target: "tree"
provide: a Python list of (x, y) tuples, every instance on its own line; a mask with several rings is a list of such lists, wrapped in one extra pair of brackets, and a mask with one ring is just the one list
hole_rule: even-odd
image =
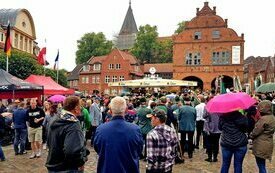
[(76, 64), (79, 64), (87, 62), (92, 56), (99, 56), (108, 54), (111, 50), (113, 45), (112, 41), (106, 40), (105, 35), (101, 32), (97, 33), (91, 32), (93, 33), (87, 33), (79, 40), (77, 40), (77, 45), (78, 49), (76, 52)]
[(154, 62), (157, 63), (170, 63), (172, 62), (173, 50), (173, 44), (172, 40), (166, 40), (158, 42), (158, 48), (155, 56), (153, 57), (158, 59), (154, 59)]
[[(39, 74), (43, 73), (43, 69), (42, 66), (38, 65), (37, 60), (36, 61), (33, 57), (33, 55), (26, 53), (13, 50), (12, 53), (11, 57), (9, 59), (9, 73), (21, 79), (26, 79), (29, 75), (34, 74)], [(0, 54), (0, 68), (6, 70), (6, 54), (2, 52)]]
[[(64, 69), (60, 69), (58, 72), (58, 84), (62, 85), (62, 86), (66, 87), (68, 86), (67, 83), (67, 71)], [(55, 70), (50, 69), (46, 68), (45, 73), (46, 76), (50, 76), (55, 82), (57, 79), (57, 71)]]
[(146, 62), (148, 63), (152, 63), (154, 58), (154, 52), (157, 48), (158, 47), (157, 40), (158, 35), (157, 28), (156, 26), (151, 26), (147, 24), (147, 25), (139, 27), (139, 31), (137, 34), (136, 42), (131, 50), (131, 53), (137, 57), (142, 63)]
[(175, 31), (174, 33), (177, 34), (181, 33), (184, 29), (185, 31), (186, 24), (185, 26), (186, 22), (187, 21), (183, 21), (178, 23), (178, 27)]
[(158, 36), (157, 27), (155, 26), (151, 26), (147, 24), (148, 25), (142, 26), (140, 26), (139, 31), (137, 34), (137, 37), (136, 42), (134, 46), (131, 50), (131, 54), (132, 53), (143, 63), (168, 63), (172, 62), (172, 51), (173, 45), (172, 40), (158, 40)]

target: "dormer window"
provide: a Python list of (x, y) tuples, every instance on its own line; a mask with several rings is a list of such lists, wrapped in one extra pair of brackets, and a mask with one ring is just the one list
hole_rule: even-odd
[(196, 33), (195, 31), (194, 38), (196, 40), (200, 40), (201, 38), (201, 32), (197, 31)]
[(96, 71), (102, 70), (101, 69), (101, 64), (94, 64), (93, 66), (93, 70)]
[(84, 65), (83, 68), (83, 72), (85, 72), (89, 71), (89, 65)]

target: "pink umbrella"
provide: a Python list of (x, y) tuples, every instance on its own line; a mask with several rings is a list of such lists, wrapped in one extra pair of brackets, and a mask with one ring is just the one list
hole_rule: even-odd
[(208, 112), (215, 113), (226, 113), (231, 112), (242, 109), (248, 109), (248, 108), (256, 103), (256, 100), (251, 97), (248, 94), (241, 92), (237, 93), (229, 93), (216, 96), (207, 103), (206, 108)]
[(66, 97), (62, 95), (55, 95), (51, 96), (48, 100), (55, 103), (62, 102), (66, 99)]

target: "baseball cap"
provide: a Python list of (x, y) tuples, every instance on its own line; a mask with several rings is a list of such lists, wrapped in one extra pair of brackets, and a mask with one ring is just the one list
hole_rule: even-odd
[(160, 109), (157, 108), (156, 110), (155, 108), (151, 114), (147, 114), (146, 116), (147, 118), (151, 118), (152, 116), (157, 117), (160, 119), (165, 119), (166, 118), (166, 114), (164, 110)]

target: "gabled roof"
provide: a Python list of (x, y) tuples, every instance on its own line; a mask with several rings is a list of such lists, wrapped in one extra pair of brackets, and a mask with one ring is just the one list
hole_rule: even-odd
[(171, 63), (160, 63), (158, 64), (145, 64), (144, 67), (144, 73), (149, 73), (149, 69), (152, 67), (155, 67), (156, 71), (156, 73), (173, 73), (173, 64)]
[(119, 35), (123, 35), (137, 33), (138, 31), (136, 23), (134, 17), (131, 6), (131, 1), (129, 4), (129, 7), (123, 23), (123, 24), (119, 33)]
[(78, 80), (79, 78), (79, 73), (81, 69), (83, 66), (83, 64), (80, 64), (78, 65), (74, 68), (72, 72), (71, 71), (67, 78), (67, 80)]
[(255, 73), (258, 73), (266, 70), (268, 65), (270, 61), (270, 57), (263, 57), (257, 56), (259, 57), (250, 57), (246, 59), (247, 61), (247, 59), (251, 61), (246, 64), (250, 64), (253, 69), (254, 69)]
[(102, 55), (104, 56), (94, 56), (89, 59), (87, 63), (89, 64), (102, 63), (102, 61), (104, 61), (106, 59), (107, 55)]
[(136, 57), (131, 54), (128, 52), (122, 51), (116, 48), (119, 52), (121, 55), (123, 59), (128, 60), (129, 60), (130, 64), (139, 64), (139, 63)]

